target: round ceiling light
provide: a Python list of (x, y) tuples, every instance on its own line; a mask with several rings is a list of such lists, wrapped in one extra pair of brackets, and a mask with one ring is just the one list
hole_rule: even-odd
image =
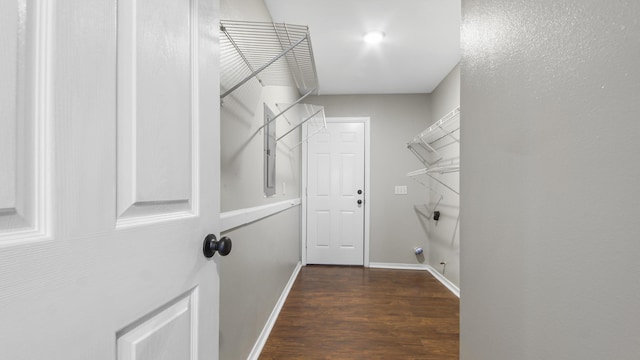
[(364, 36), (364, 41), (367, 43), (372, 44), (376, 44), (381, 42), (385, 36), (385, 33), (381, 31), (370, 31), (372, 32), (367, 32)]

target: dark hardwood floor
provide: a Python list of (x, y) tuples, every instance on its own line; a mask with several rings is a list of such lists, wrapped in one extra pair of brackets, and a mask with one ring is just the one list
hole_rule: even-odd
[(423, 271), (372, 269), (359, 267), (323, 266), (303, 266), (259, 359), (263, 360), (280, 359), (459, 359), (459, 299), (428, 273)]

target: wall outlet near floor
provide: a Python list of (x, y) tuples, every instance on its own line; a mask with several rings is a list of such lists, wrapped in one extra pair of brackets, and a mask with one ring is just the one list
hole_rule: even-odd
[(407, 186), (405, 185), (403, 186), (395, 186), (395, 194), (398, 195), (406, 195), (407, 193)]

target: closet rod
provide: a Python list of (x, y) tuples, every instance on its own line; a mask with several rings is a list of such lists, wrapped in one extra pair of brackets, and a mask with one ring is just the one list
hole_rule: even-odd
[(294, 127), (278, 138), (277, 137), (276, 141), (279, 141), (284, 137), (296, 129), (301, 126), (308, 121), (324, 110), (324, 108), (322, 108), (313, 113), (313, 114), (302, 121)]
[[(308, 33), (294, 43), (288, 48), (284, 50), (267, 63), (263, 65), (241, 81), (237, 84), (228, 90), (223, 94), (219, 97), (222, 99), (231, 93), (251, 79), (274, 63), (308, 38)], [(221, 26), (221, 30), (229, 37), (224, 26)]]
[(297, 100), (267, 122), (260, 126), (256, 132), (260, 131), (262, 129), (266, 126), (270, 124), (286, 112), (292, 108), (299, 103), (317, 89), (315, 88), (309, 91)]

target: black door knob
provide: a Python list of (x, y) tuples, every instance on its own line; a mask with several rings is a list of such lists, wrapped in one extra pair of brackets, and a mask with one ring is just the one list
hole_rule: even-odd
[(357, 204), (360, 205), (361, 205), (363, 201), (361, 200), (357, 200)]
[(227, 237), (223, 237), (218, 241), (214, 234), (208, 234), (205, 238), (203, 244), (203, 253), (205, 257), (210, 258), (217, 252), (222, 256), (226, 256), (231, 252), (232, 244), (231, 239)]
[(362, 194), (362, 190), (357, 190), (357, 192), (360, 196)]

